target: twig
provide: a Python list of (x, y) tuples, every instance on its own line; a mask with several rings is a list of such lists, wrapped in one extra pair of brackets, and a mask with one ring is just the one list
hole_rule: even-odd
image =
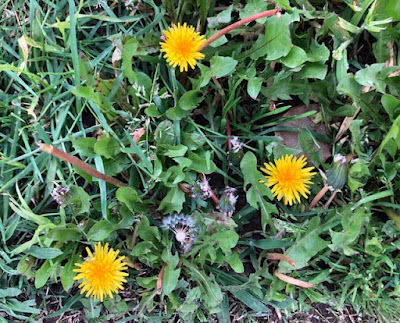
[(84, 162), (78, 158), (58, 149), (53, 146), (45, 144), (37, 144), (41, 150), (54, 156), (77, 167), (92, 176), (105, 181), (114, 185), (118, 187), (123, 187), (128, 186), (117, 179), (106, 175), (98, 171), (94, 168), (88, 164)]

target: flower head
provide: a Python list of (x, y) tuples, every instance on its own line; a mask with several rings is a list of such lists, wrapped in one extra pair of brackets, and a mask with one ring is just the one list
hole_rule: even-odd
[(286, 155), (272, 163), (264, 163), (265, 168), (261, 168), (261, 170), (268, 175), (265, 176), (268, 181), (260, 181), (269, 187), (273, 186), (271, 191), (276, 198), (280, 201), (283, 196), (285, 205), (292, 205), (300, 201), (300, 194), (307, 199), (307, 194), (311, 194), (308, 188), (308, 184), (312, 184), (311, 178), (317, 173), (311, 171), (315, 168), (313, 167), (303, 168), (307, 162), (304, 155), (299, 158), (292, 155)]
[(220, 199), (218, 206), (218, 207), (221, 211), (226, 213), (230, 217), (232, 216), (235, 210), (235, 205), (239, 196), (235, 195), (236, 189), (230, 187), (226, 187), (226, 188)]
[(60, 205), (65, 204), (70, 196), (69, 190), (71, 189), (68, 187), (64, 187), (55, 182), (54, 181), (55, 186), (53, 190), (50, 193), (50, 194), (54, 200), (55, 201)]
[(168, 229), (172, 231), (175, 235), (175, 239), (180, 243), (182, 253), (186, 253), (189, 252), (193, 243), (197, 237), (199, 229), (196, 225), (196, 222), (194, 218), (188, 215), (178, 214), (173, 214), (163, 219), (161, 227), (164, 229)]
[(192, 189), (192, 193), (194, 197), (200, 199), (205, 200), (211, 197), (211, 191), (208, 182), (198, 181), (193, 185)]
[(169, 64), (174, 67), (179, 66), (181, 71), (188, 71), (188, 64), (192, 68), (194, 68), (198, 59), (203, 59), (205, 55), (200, 52), (199, 49), (201, 45), (205, 40), (203, 36), (196, 32), (193, 26), (187, 26), (185, 22), (182, 26), (179, 22), (176, 26), (175, 23), (168, 31), (164, 31), (165, 41), (160, 43), (161, 47), (161, 52), (165, 53), (164, 57)]
[(339, 190), (347, 183), (348, 163), (346, 157), (340, 154), (336, 154), (334, 157), (334, 161), (333, 161), (331, 169), (328, 170), (326, 174), (327, 181), (327, 185), (335, 190)]
[(113, 292), (118, 293), (118, 289), (123, 289), (122, 284), (127, 281), (124, 277), (129, 275), (125, 271), (127, 268), (126, 264), (121, 261), (125, 258), (124, 256), (117, 258), (119, 250), (115, 251), (112, 248), (108, 249), (108, 243), (103, 247), (99, 242), (95, 247), (95, 251), (93, 255), (89, 248), (86, 248), (89, 258), (82, 264), (78, 263), (74, 264), (80, 268), (72, 270), (78, 274), (74, 278), (74, 280), (78, 280), (83, 279), (83, 281), (79, 286), (81, 289), (81, 294), (86, 293), (86, 298), (93, 294), (94, 300), (100, 298), (101, 303), (106, 295), (113, 297)]

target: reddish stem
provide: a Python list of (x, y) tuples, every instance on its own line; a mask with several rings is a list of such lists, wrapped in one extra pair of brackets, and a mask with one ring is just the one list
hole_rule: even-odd
[(311, 210), (320, 200), (325, 194), (328, 190), (328, 186), (324, 186), (320, 191), (314, 198), (307, 209), (307, 210)]
[(201, 174), (201, 178), (203, 182), (207, 184), (210, 191), (211, 197), (216, 204), (220, 203), (219, 202), (219, 200), (213, 191), (208, 182), (206, 178), (205, 174)]
[(222, 36), (239, 27), (245, 24), (261, 18), (268, 17), (277, 14), (282, 9), (278, 8), (277, 9), (265, 11), (260, 13), (258, 13), (243, 19), (226, 27), (215, 34), (209, 38), (199, 47), (198, 51), (201, 51), (213, 42)]
[(124, 187), (127, 185), (116, 179), (104, 174), (98, 171), (90, 165), (76, 157), (64, 152), (53, 146), (45, 144), (38, 144), (41, 150), (54, 156), (55, 157), (65, 161), (77, 167), (92, 176), (110, 183), (118, 187)]

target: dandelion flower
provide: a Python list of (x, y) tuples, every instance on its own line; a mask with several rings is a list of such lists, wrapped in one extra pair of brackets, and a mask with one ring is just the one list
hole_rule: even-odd
[(166, 41), (160, 43), (161, 47), (161, 52), (165, 52), (164, 56), (166, 59), (167, 63), (173, 67), (179, 66), (181, 71), (188, 71), (188, 65), (192, 68), (194, 68), (196, 64), (196, 60), (203, 59), (205, 55), (200, 52), (199, 49), (201, 45), (205, 40), (203, 36), (196, 32), (193, 26), (187, 26), (185, 22), (182, 26), (179, 22), (178, 25), (174, 25), (167, 31), (163, 32)]
[(283, 196), (285, 205), (292, 205), (300, 201), (300, 194), (305, 198), (307, 198), (307, 194), (311, 194), (308, 188), (308, 184), (312, 184), (311, 178), (317, 173), (311, 171), (315, 168), (313, 167), (303, 168), (307, 162), (304, 155), (297, 159), (297, 158), (292, 155), (287, 155), (275, 161), (275, 163), (264, 163), (265, 168), (261, 168), (261, 171), (267, 174), (266, 176), (267, 181), (260, 181), (269, 187), (273, 186), (271, 191), (276, 198), (280, 201)]
[(85, 248), (90, 258), (82, 264), (76, 263), (79, 268), (72, 270), (78, 274), (74, 278), (74, 280), (78, 280), (83, 279), (83, 281), (79, 286), (81, 289), (81, 294), (86, 293), (86, 297), (93, 295), (95, 300), (99, 298), (102, 303), (104, 298), (107, 295), (113, 298), (113, 292), (118, 293), (118, 289), (123, 289), (122, 284), (127, 281), (124, 277), (129, 275), (125, 271), (127, 268), (126, 264), (121, 261), (125, 258), (124, 256), (117, 258), (119, 250), (115, 251), (112, 248), (108, 249), (108, 243), (103, 247), (99, 242), (95, 247), (95, 251), (93, 255), (89, 248)]

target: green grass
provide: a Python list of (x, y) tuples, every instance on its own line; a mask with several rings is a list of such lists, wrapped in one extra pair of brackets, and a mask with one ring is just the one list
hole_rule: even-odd
[[(0, 5), (0, 229), (1, 241), (0, 256), (0, 321), (9, 322), (69, 318), (84, 321), (164, 321), (173, 320), (229, 322), (235, 316), (250, 322), (272, 317), (277, 310), (285, 319), (323, 304), (339, 315), (349, 308), (361, 317), (388, 322), (399, 318), (400, 183), (399, 178), (400, 107), (399, 66), (399, 1), (362, 0), (337, 2), (314, 1), (275, 1), (283, 8), (280, 19), (272, 17), (242, 26), (204, 50), (205, 58), (186, 74), (169, 67), (160, 52), (161, 32), (173, 23), (186, 22), (208, 38), (229, 23), (275, 7), (262, 1), (144, 1), (127, 10), (123, 1), (28, 0), (4, 0)], [(319, 150), (323, 145), (331, 154), (354, 155), (345, 173), (346, 183), (331, 202), (329, 190), (312, 210), (306, 209), (325, 184), (322, 174), (314, 177), (309, 198), (291, 207), (276, 199), (261, 182), (260, 166), (286, 154), (308, 153), (310, 163), (325, 173), (333, 166), (333, 157), (326, 159)], [(92, 247), (99, 241), (121, 251), (129, 266), (129, 277), (123, 291), (102, 303), (79, 294), (78, 284), (73, 280), (75, 263), (84, 261), (87, 246)], [(198, 236), (189, 252), (181, 253), (173, 234), (161, 228), (162, 219), (173, 213), (190, 214), (197, 221)], [(231, 218), (210, 199), (202, 200), (184, 192), (200, 181), (204, 173), (219, 200), (228, 186), (235, 188), (238, 200)], [(99, 171), (128, 185), (120, 189), (40, 150), (38, 143), (50, 144), (90, 164)], [(283, 282), (273, 275), (276, 270), (293, 278), (312, 283), (316, 288), (307, 289)], [(244, 144), (237, 154), (228, 150), (227, 119), (232, 133)], [(59, 206), (50, 195), (60, 186), (71, 189), (65, 201)], [(267, 259), (269, 253), (282, 253), (296, 261), (296, 266)], [(144, 127), (144, 134), (137, 143), (131, 132)], [(286, 115), (292, 108), (306, 105), (297, 115)], [(156, 284), (165, 269), (161, 287)]]

